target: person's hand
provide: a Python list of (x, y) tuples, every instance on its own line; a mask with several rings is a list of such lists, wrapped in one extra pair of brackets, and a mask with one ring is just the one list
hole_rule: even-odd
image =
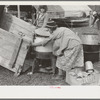
[(42, 46), (42, 42), (34, 43), (33, 41), (32, 46), (34, 47), (38, 46)]
[(36, 43), (32, 43), (31, 46), (35, 47), (36, 45)]
[(63, 54), (59, 49), (56, 53), (57, 56), (62, 56)]

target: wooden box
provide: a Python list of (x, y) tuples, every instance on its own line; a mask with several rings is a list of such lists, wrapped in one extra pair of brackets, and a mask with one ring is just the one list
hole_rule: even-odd
[(28, 47), (30, 43), (30, 42), (22, 38), (20, 38), (14, 35), (15, 34), (10, 34), (10, 33), (0, 28), (0, 65), (14, 72), (15, 72), (16, 75), (19, 75), (23, 68), (26, 56), (28, 51)]
[(17, 76), (21, 74), (19, 73), (26, 71), (31, 65), (32, 59), (30, 63), (29, 62), (26, 58), (26, 57), (29, 52), (29, 48), (28, 48), (30, 44), (33, 40), (33, 36), (35, 27), (32, 25), (12, 15), (7, 13), (3, 13), (2, 17), (0, 21), (0, 64), (1, 66), (6, 68), (14, 72), (15, 72), (16, 77)]
[(3, 13), (2, 17), (0, 21), (0, 28), (1, 28), (11, 33), (12, 34), (16, 34), (14, 35), (25, 37), (29, 37), (27, 38), (31, 41), (33, 41), (33, 36), (35, 28), (35, 26), (34, 26), (29, 23), (25, 22), (25, 21), (14, 16), (8, 13)]

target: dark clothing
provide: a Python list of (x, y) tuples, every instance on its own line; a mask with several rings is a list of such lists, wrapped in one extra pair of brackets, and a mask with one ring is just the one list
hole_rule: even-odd
[(4, 7), (4, 5), (0, 5), (0, 18), (1, 20), (3, 13), (5, 5)]
[[(23, 12), (27, 13), (26, 18), (31, 19), (32, 19), (32, 13), (36, 13), (36, 11), (35, 7), (34, 7), (30, 5), (20, 5), (20, 11)], [(11, 11), (17, 11), (17, 5), (10, 5), (9, 7), (8, 5), (8, 10)]]
[(96, 13), (98, 14), (94, 15), (94, 19), (92, 25), (94, 24), (97, 19), (100, 21), (100, 13)]

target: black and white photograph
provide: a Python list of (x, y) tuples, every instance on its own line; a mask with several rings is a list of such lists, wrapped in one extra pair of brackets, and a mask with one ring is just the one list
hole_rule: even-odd
[(100, 5), (41, 5), (34, 5), (0, 5), (0, 61), (0, 85), (8, 85), (35, 86), (61, 85), (66, 86), (73, 85), (100, 85), (100, 53), (99, 55), (100, 49)]
[(83, 2), (85, 1), (77, 2), (72, 2), (64, 1), (60, 2), (56, 1), (55, 2), (51, 1), (10, 1), (6, 2), (0, 1), (0, 91), (0, 98), (6, 98), (10, 97), (15, 98), (50, 98), (79, 98), (83, 99), (89, 97), (93, 99), (94, 98), (100, 97), (100, 88), (97, 86), (100, 86), (100, 2)]

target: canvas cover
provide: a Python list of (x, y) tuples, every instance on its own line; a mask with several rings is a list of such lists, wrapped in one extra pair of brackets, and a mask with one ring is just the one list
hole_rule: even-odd
[(65, 13), (65, 17), (75, 17), (73, 16), (77, 17), (81, 17), (82, 16), (82, 12), (85, 12), (88, 17), (90, 10), (91, 12), (91, 8), (87, 5), (66, 5), (68, 6), (64, 5), (61, 5), (61, 6), (63, 9)]
[[(82, 12), (85, 12), (88, 17), (90, 10), (91, 12), (91, 8), (87, 5), (47, 5), (48, 7), (48, 11), (50, 18), (59, 18), (72, 17), (81, 17), (82, 16)], [(33, 5), (38, 11), (38, 6), (40, 5)]]

